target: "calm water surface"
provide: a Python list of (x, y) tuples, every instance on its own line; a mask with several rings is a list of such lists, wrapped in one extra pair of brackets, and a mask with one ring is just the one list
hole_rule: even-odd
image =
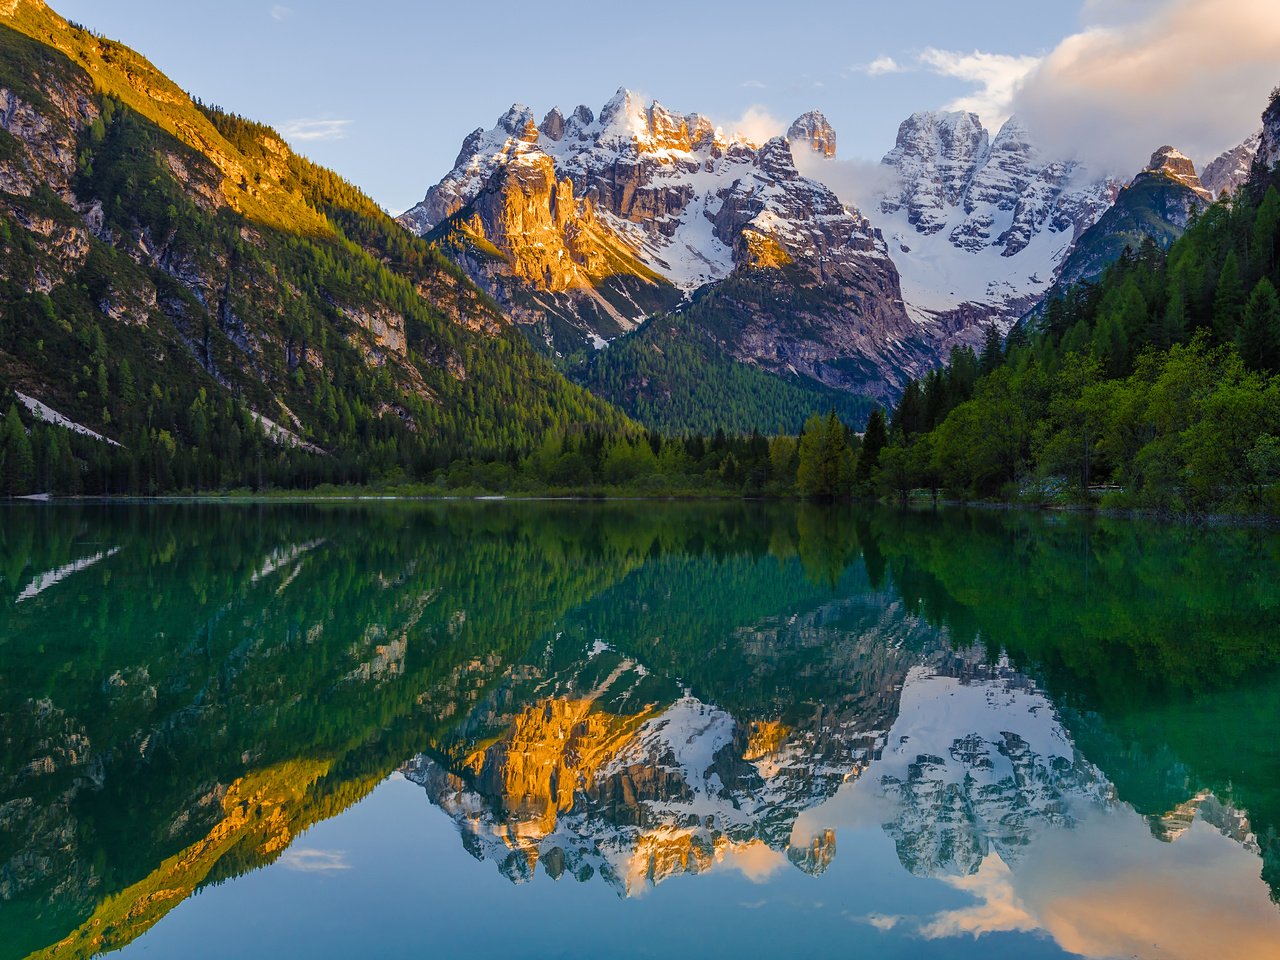
[(708, 957), (1275, 958), (1280, 949), (1280, 536), (1262, 531), (1167, 529), (1141, 523), (954, 511), (937, 515), (753, 505), (456, 504), (0, 507), (0, 957), (325, 958)]

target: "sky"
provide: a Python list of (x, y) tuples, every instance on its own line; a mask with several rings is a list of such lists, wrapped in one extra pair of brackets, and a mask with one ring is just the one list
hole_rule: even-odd
[(621, 85), (658, 100), (675, 111), (705, 113), (729, 131), (772, 136), (807, 109), (822, 109), (838, 133), (841, 158), (873, 163), (892, 147), (899, 123), (915, 110), (970, 109), (993, 130), (1012, 112), (1032, 122), (1038, 138), (1065, 154), (1086, 150), (1097, 164), (1133, 174), (1159, 145), (1171, 142), (1201, 163), (1253, 133), (1269, 90), (1280, 81), (1280, 0), (803, 0), (616, 3), (404, 0), (221, 0), (214, 16), (208, 5), (162, 0), (51, 0), (57, 12), (140, 51), (186, 90), (204, 100), (277, 127), (296, 149), (348, 178), (394, 214), (410, 207), (451, 168), (463, 138), (476, 127), (489, 127), (514, 102), (526, 103), (540, 116), (552, 106), (599, 108)]

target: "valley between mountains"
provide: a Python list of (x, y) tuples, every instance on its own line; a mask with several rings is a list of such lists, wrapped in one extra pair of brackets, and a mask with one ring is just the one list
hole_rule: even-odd
[[(1178, 294), (1197, 310), (1154, 339), (1168, 292), (1134, 305), (1122, 349), (1103, 345), (1104, 291), (1135, 258), (1147, 269), (1213, 211), (1258, 209), (1274, 165), (1276, 133), (1269, 126), (1198, 170), (1176, 147), (1157, 144), (1145, 169), (1107, 172), (1049, 150), (1017, 116), (990, 131), (973, 112), (917, 112), (902, 122), (866, 195), (851, 197), (837, 132), (817, 109), (762, 142), (622, 89), (603, 106), (536, 112), (519, 104), (464, 137), (453, 168), (394, 220), (357, 187), (296, 153), (273, 128), (191, 97), (133, 50), (65, 20), (40, 0), (7, 0), (0, 9), (0, 379), (5, 416), (0, 445), (0, 493), (145, 493), (354, 485), (580, 492), (641, 485), (644, 492), (841, 496), (902, 488), (877, 462), (883, 443), (908, 444), (913, 405), (933, 384), (926, 431), (974, 398), (981, 378), (1025, 348), (1049, 351), (1036, 360), (1055, 377), (1065, 355), (1088, 339), (1115, 376), (1128, 373), (1147, 342), (1164, 349), (1202, 330), (1242, 350), (1245, 299), (1274, 264), (1252, 260), (1238, 228), (1245, 287), (1216, 319), (1219, 261)], [(985, 495), (1026, 485), (1040, 458), (1029, 427), (990, 483), (931, 460), (909, 477), (915, 485)], [(1265, 315), (1254, 368), (1267, 372), (1280, 325)], [(1058, 304), (1090, 318), (1068, 345)], [(877, 439), (854, 469), (864, 427)], [(820, 439), (813, 418), (832, 414)]]

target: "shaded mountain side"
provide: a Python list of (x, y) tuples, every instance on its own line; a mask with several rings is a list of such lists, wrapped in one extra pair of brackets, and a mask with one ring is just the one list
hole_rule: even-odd
[[(0, 12), (0, 318), (0, 387), (13, 388), (121, 445), (104, 468), (81, 472), (85, 489), (158, 488), (280, 478), (368, 479), (401, 469), (413, 473), (470, 453), (493, 455), (528, 447), (547, 430), (577, 425), (622, 426), (623, 417), (560, 377), (510, 326), (501, 309), (437, 251), (399, 227), (356, 188), (293, 153), (272, 129), (194, 102), (130, 50), (68, 24), (37, 0), (19, 0)], [(75, 440), (83, 468), (93, 453)]]
[(1119, 259), (1126, 249), (1137, 251), (1149, 237), (1161, 248), (1166, 250), (1185, 230), (1192, 216), (1206, 208), (1209, 201), (1197, 178), (1191, 183), (1155, 166), (1158, 155), (1153, 158), (1153, 167), (1139, 174), (1117, 197), (1114, 205), (1091, 227), (1084, 231), (1062, 268), (1057, 291), (1083, 281), (1096, 280), (1109, 265)]
[(791, 373), (774, 373), (757, 364), (736, 361), (710, 329), (700, 324), (695, 308), (656, 317), (638, 331), (584, 358), (568, 368), (568, 375), (599, 397), (611, 403), (645, 426), (668, 432), (713, 432), (719, 428), (731, 432), (798, 433), (810, 415), (835, 410), (846, 424), (864, 424), (873, 404), (870, 399), (824, 386)]

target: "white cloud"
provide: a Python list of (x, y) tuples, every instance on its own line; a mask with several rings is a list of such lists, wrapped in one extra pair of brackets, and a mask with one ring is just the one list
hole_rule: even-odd
[(1084, 7), (1084, 29), (1062, 41), (1016, 91), (1012, 108), (1052, 150), (1079, 150), (1102, 167), (1123, 175), (1135, 173), (1155, 148), (1170, 142), (1201, 163), (1237, 143), (1256, 130), (1271, 87), (1280, 80), (1280, 11), (1272, 0), (1093, 0)]
[(774, 137), (784, 134), (788, 127), (787, 123), (770, 114), (765, 107), (754, 105), (746, 110), (742, 117), (721, 125), (728, 133), (742, 137), (753, 143), (762, 144)]
[(906, 68), (901, 65), (891, 56), (881, 56), (869, 63), (856, 66), (853, 69), (873, 77), (896, 73), (905, 72)]
[(346, 135), (346, 130), (352, 121), (339, 119), (296, 119), (286, 122), (281, 129), (281, 133), (288, 141), (299, 142), (329, 141), (344, 139)]
[(974, 896), (977, 902), (969, 906), (936, 914), (929, 922), (920, 927), (920, 935), (929, 940), (966, 935), (976, 938), (988, 933), (1013, 931), (1026, 932), (1038, 930), (1041, 924), (1028, 910), (1015, 892), (1013, 874), (997, 853), (991, 852), (981, 863), (977, 872), (971, 875), (943, 878), (946, 883), (956, 889)]
[(865, 923), (879, 930), (886, 932), (892, 930), (907, 918), (900, 915), (869, 914), (863, 917), (857, 918), (860, 922)]
[(806, 147), (792, 150), (797, 170), (804, 176), (822, 183), (831, 189), (845, 205), (866, 213), (877, 209), (880, 195), (896, 192), (900, 185), (899, 177), (892, 168), (876, 161), (865, 159), (829, 159)]
[(289, 7), (279, 4), (271, 6), (269, 13), (272, 19), (282, 22), (292, 17), (294, 11)]
[(339, 851), (331, 851), (309, 848), (288, 850), (280, 859), (280, 863), (284, 868), (298, 872), (319, 873), (345, 870), (350, 868), (343, 853)]
[(739, 84), (740, 88), (757, 89), (766, 89), (766, 84), (761, 81), (752, 79), (753, 80), (746, 80)]
[(934, 73), (977, 85), (979, 89), (958, 98), (946, 105), (945, 109), (967, 111), (978, 114), (987, 126), (997, 128), (1010, 116), (1012, 103), (1019, 88), (1040, 64), (1040, 58), (1032, 56), (1014, 56), (976, 51), (966, 53), (929, 48), (920, 53), (919, 62)]

